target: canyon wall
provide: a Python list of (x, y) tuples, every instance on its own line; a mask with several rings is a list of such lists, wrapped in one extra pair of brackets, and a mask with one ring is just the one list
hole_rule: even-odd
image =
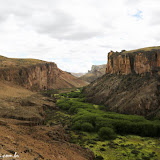
[(98, 78), (104, 75), (106, 70), (106, 64), (102, 64), (104, 65), (92, 65), (91, 70), (87, 71), (89, 72), (84, 75), (79, 78), (90, 83), (91, 82), (92, 82)]
[(0, 71), (0, 80), (8, 81), (14, 83), (14, 84), (23, 86), (28, 89), (33, 90), (38, 90), (57, 89), (65, 88), (80, 87), (81, 87), (87, 84), (83, 81), (77, 78), (68, 73), (61, 70), (60, 70), (54, 62), (46, 62), (38, 61), (38, 63), (32, 63), (28, 66), (29, 62), (26, 60), (24, 64), (14, 63), (13, 64), (14, 60), (12, 60), (12, 64), (8, 58), (6, 62), (6, 59), (5, 62), (1, 60)]
[(132, 73), (142, 74), (143, 73), (156, 71), (160, 66), (160, 49), (153, 49), (151, 50), (146, 50), (148, 51), (143, 50), (129, 51), (130, 52), (125, 51), (121, 52), (115, 52), (111, 51), (108, 55), (108, 61), (107, 66), (106, 73), (115, 74), (122, 74), (126, 75)]
[(141, 115), (149, 117), (156, 117), (160, 118), (160, 47), (148, 47), (150, 48), (145, 48), (132, 51), (128, 51), (116, 52), (111, 51), (108, 55), (108, 61), (106, 70), (106, 74), (88, 85), (83, 91), (87, 98), (86, 99), (87, 101), (92, 103), (104, 105), (106, 108), (106, 110), (127, 114), (132, 114)]

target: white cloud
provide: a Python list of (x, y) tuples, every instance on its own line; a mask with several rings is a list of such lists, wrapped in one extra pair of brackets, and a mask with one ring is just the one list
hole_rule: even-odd
[(56, 62), (61, 69), (74, 72), (87, 72), (90, 68), (92, 64), (102, 64), (107, 63), (107, 53), (111, 50), (119, 51), (123, 49), (127, 50), (150, 46), (155, 46), (160, 44), (159, 32), (160, 24), (159, 17), (160, 13), (159, 11), (160, 1), (158, 0), (146, 0), (111, 0), (113, 1), (105, 0), (58, 0), (4, 0), (0, 0), (0, 51), (3, 56), (13, 57), (36, 58)]

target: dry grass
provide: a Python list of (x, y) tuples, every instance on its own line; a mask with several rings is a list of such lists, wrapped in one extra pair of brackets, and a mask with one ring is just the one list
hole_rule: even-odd
[(43, 104), (50, 105), (52, 106), (54, 104), (49, 104), (49, 102), (44, 101), (42, 96), (39, 94), (35, 92), (33, 92), (22, 87), (12, 84), (8, 82), (0, 82), (0, 117), (13, 117), (17, 119), (23, 118), (26, 119), (43, 119), (43, 117), (41, 115), (43, 112), (42, 108)]
[(0, 67), (7, 68), (5, 67), (14, 66), (19, 67), (19, 66), (23, 67), (21, 66), (27, 66), (39, 64), (44, 63), (46, 63), (46, 61), (39, 60), (35, 59), (23, 59), (13, 58), (9, 58), (2, 56), (0, 56)]
[(64, 128), (60, 126), (51, 127), (40, 125), (45, 118), (46, 114), (43, 107), (49, 107), (55, 110), (55, 106), (54, 99), (47, 97), (45, 97), (35, 92), (32, 92), (22, 87), (12, 84), (8, 82), (0, 82), (0, 154), (12, 155), (12, 152), (17, 152), (20, 157), (19, 159), (27, 160), (36, 159), (42, 159), (63, 160), (61, 159), (68, 160), (86, 160), (88, 156), (88, 152), (84, 149), (77, 146), (64, 141), (64, 139), (59, 138), (55, 140), (51, 137), (50, 137), (48, 133), (51, 133), (56, 130), (54, 137), (58, 137), (56, 133), (62, 135), (62, 138), (67, 136), (64, 131)]
[(128, 53), (140, 51), (150, 51), (154, 49), (158, 50), (159, 48), (160, 50), (160, 46), (152, 46), (154, 47), (149, 47), (137, 49), (123, 52), (124, 53)]
[(12, 84), (8, 82), (0, 82), (0, 98), (4, 98), (13, 97), (11, 98), (16, 97), (20, 97), (24, 98), (25, 97), (32, 96), (34, 93), (35, 95), (35, 93), (28, 90), (22, 87)]

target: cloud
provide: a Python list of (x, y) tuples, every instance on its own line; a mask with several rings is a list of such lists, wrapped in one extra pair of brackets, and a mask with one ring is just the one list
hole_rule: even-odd
[(142, 1), (140, 0), (136, 0), (132, 1), (130, 0), (126, 0), (125, 3), (127, 5), (131, 6), (136, 5), (140, 5), (138, 4)]
[(74, 18), (71, 17), (73, 16), (68, 15), (65, 13), (61, 11), (54, 11), (50, 12), (44, 12), (40, 13), (38, 12), (33, 15), (32, 20), (33, 25), (35, 28), (39, 33), (44, 33), (49, 35), (54, 38), (59, 38), (64, 36), (73, 29), (74, 25)]
[(159, 45), (160, 42), (159, 33), (160, 22), (159, 17), (160, 13), (159, 11), (160, 1), (158, 0), (146, 0), (118, 0), (120, 1), (114, 0), (111, 1), (107, 0), (67, 0), (22, 0), (0, 0), (0, 51), (4, 56), (13, 57), (36, 58), (56, 62), (61, 69), (71, 72), (85, 72), (89, 70), (92, 64), (105, 64), (107, 61), (107, 53), (111, 50), (120, 51), (124, 49), (126, 50)]

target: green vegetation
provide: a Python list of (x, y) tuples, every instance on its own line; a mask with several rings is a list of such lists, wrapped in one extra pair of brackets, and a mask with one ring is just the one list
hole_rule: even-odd
[(103, 139), (110, 140), (108, 139), (113, 139), (117, 136), (116, 135), (113, 129), (108, 127), (104, 127), (100, 128), (100, 129), (98, 133), (99, 137), (101, 137)]
[(105, 160), (159, 160), (160, 158), (160, 140), (155, 139), (146, 137), (132, 136), (134, 135), (124, 136), (117, 136), (117, 138), (113, 140), (98, 140), (97, 134), (94, 134), (82, 132), (81, 135), (81, 140), (77, 141), (79, 138), (78, 134), (73, 135), (74, 137), (74, 141), (80, 145), (82, 145), (82, 141), (83, 142), (83, 146), (92, 150), (94, 153), (96, 157), (96, 160), (101, 157), (102, 158)]
[[(56, 105), (61, 109), (68, 112), (70, 114), (72, 114), (72, 129), (77, 130), (93, 132), (99, 132), (102, 127), (106, 127), (111, 129), (112, 130), (117, 134), (121, 134), (122, 135), (127, 134), (131, 134), (143, 136), (158, 137), (160, 134), (160, 121), (150, 121), (146, 119), (142, 116), (132, 115), (128, 115), (120, 114), (112, 112), (105, 112), (99, 109), (104, 108), (104, 107), (87, 103), (85, 103), (84, 95), (77, 91), (78, 92), (73, 92), (69, 93), (61, 94), (61, 98), (57, 101)], [(89, 129), (87, 131), (87, 127), (84, 125), (87, 125)]]
[(108, 112), (104, 111), (105, 106), (96, 105), (85, 102), (85, 98), (82, 94), (80, 90), (76, 90), (69, 93), (55, 94), (57, 101), (56, 105), (61, 109), (56, 111), (47, 110), (47, 118), (45, 124), (50, 125), (62, 124), (64, 126), (68, 125), (67, 133), (71, 134), (71, 142), (90, 149), (94, 152), (95, 156), (95, 160), (101, 160), (99, 159), (110, 160), (156, 160), (160, 159), (160, 140), (154, 137), (159, 137), (160, 133), (160, 121), (156, 120), (152, 121), (146, 119), (142, 116), (120, 114), (112, 112)]

